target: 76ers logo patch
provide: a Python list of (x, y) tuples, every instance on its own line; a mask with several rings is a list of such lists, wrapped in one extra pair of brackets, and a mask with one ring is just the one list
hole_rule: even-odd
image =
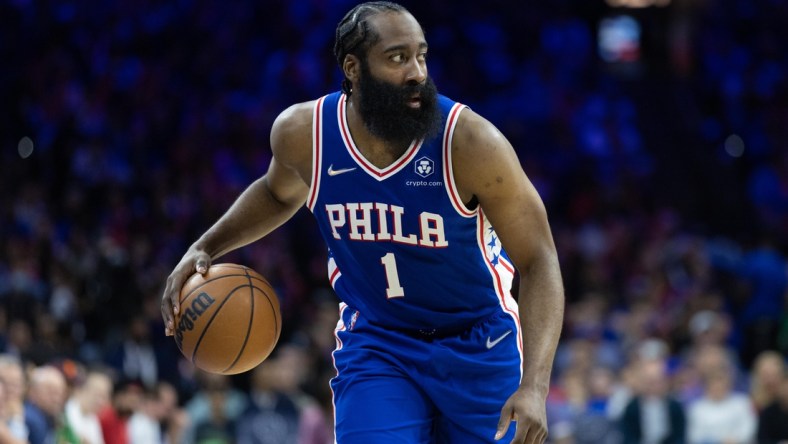
[(414, 167), (415, 169), (415, 173), (424, 178), (430, 176), (434, 171), (434, 161), (426, 157), (421, 157), (415, 161)]

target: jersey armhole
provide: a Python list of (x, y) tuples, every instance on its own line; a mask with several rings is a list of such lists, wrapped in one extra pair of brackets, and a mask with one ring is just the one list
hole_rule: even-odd
[(326, 97), (325, 95), (316, 101), (314, 108), (312, 127), (312, 178), (306, 202), (306, 205), (310, 211), (314, 213), (314, 209), (317, 199), (320, 187), (322, 164), (323, 117), (322, 115), (323, 103)]
[(443, 167), (445, 187), (450, 201), (456, 212), (460, 215), (467, 218), (475, 217), (478, 211), (478, 205), (471, 209), (466, 206), (459, 194), (454, 177), (452, 158), (452, 146), (453, 134), (461, 112), (468, 107), (460, 103), (455, 103), (448, 114), (442, 145), (444, 169)]

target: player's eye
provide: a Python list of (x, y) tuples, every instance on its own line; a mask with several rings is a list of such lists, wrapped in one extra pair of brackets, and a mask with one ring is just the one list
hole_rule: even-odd
[(395, 54), (391, 56), (391, 59), (393, 62), (400, 63), (404, 61), (404, 55), (400, 54)]
[(421, 61), (425, 61), (427, 57), (427, 53), (425, 52), (418, 54), (418, 59)]

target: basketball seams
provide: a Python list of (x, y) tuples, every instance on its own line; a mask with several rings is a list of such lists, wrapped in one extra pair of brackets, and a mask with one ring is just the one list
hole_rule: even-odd
[(194, 346), (192, 353), (191, 359), (192, 363), (195, 363), (195, 357), (199, 349), (200, 344), (208, 331), (213, 321), (220, 312), (224, 305), (232, 298), (236, 291), (247, 286), (245, 284), (237, 287), (230, 291), (227, 295), (221, 302), (211, 315), (211, 317), (207, 320), (205, 325), (201, 332), (199, 337)]
[(265, 292), (261, 290), (261, 292), (265, 295), (268, 302), (270, 306), (272, 313), (274, 313), (273, 319), (275, 324), (276, 340), (274, 343), (278, 342), (279, 337), (281, 333), (281, 329), (280, 325), (281, 321), (279, 315), (280, 317), (280, 311), (275, 307), (273, 302), (270, 296)]
[(243, 354), (247, 346), (254, 319), (255, 306), (254, 302), (255, 296), (254, 292), (255, 288), (252, 284), (252, 277), (245, 269), (245, 274), (247, 278), (248, 284), (247, 284), (250, 289), (249, 295), (250, 301), (250, 314), (246, 332), (243, 343), (234, 360), (227, 368), (222, 371), (222, 373), (227, 373), (236, 365)]
[[(263, 288), (247, 284), (243, 284), (236, 287), (228, 293), (227, 297), (225, 297), (214, 311), (213, 313), (206, 323), (197, 342), (195, 344), (190, 360), (194, 363), (194, 356), (196, 355), (198, 347), (204, 335), (209, 329), (212, 322), (217, 315), (228, 300), (240, 289), (248, 286), (250, 288), (258, 291), (265, 296), (268, 301), (272, 311), (276, 313), (276, 310), (267, 292)], [(278, 316), (274, 315), (273, 318), (275, 322), (275, 326), (277, 329), (277, 340), (279, 335), (279, 323)], [(247, 338), (249, 332), (247, 330)]]
[[(212, 367), (222, 366), (208, 371), (221, 374), (234, 374), (248, 370), (265, 360), (273, 350), (281, 334), (281, 315), (275, 290), (267, 280), (254, 270), (244, 266), (235, 264), (216, 264), (211, 266), (208, 275), (219, 274), (202, 281), (200, 275), (194, 275), (183, 285), (186, 290), (179, 302), (184, 306), (197, 305), (198, 314), (208, 307), (201, 308), (203, 296), (218, 300), (200, 322), (196, 330), (187, 341), (185, 336), (183, 344), (177, 343), (181, 352), (188, 350), (191, 354), (185, 355), (198, 369), (207, 364)], [(214, 358), (214, 350), (217, 346), (221, 348), (225, 338), (216, 334), (226, 334), (226, 322), (236, 324), (234, 336), (226, 338), (235, 344), (230, 352), (235, 351), (235, 356), (223, 354), (228, 360), (223, 362)], [(248, 307), (243, 301), (243, 296), (234, 296), (240, 291), (250, 291)], [(239, 332), (238, 327), (243, 328), (239, 318), (246, 318), (245, 311), (249, 311), (246, 329)], [(255, 302), (255, 292), (259, 292), (268, 302), (267, 306), (260, 301)], [(230, 305), (224, 306), (232, 297), (236, 297)], [(220, 281), (228, 277), (231, 281)], [(228, 318), (227, 309), (232, 313)], [(187, 315), (185, 310), (180, 316)], [(263, 335), (259, 338), (257, 332)]]
[(261, 277), (252, 275), (240, 274), (222, 274), (224, 275), (217, 276), (204, 281), (195, 287), (191, 289), (188, 293), (179, 300), (179, 303), (182, 304), (197, 291), (201, 288), (207, 284), (217, 280), (222, 279), (236, 277), (248, 277), (259, 281), (263, 283), (272, 288), (271, 284), (265, 279)]
[[(258, 287), (250, 287), (258, 291), (265, 296), (265, 299), (274, 315), (272, 319), (274, 323), (274, 331), (276, 336), (270, 349), (267, 354), (270, 354), (278, 341), (281, 333), (279, 312), (274, 305), (270, 295), (263, 289)], [(227, 374), (236, 365), (242, 354), (247, 342), (251, 328), (253, 324), (250, 317), (250, 322), (246, 337), (240, 353), (233, 363), (227, 369), (223, 370), (223, 373)]]

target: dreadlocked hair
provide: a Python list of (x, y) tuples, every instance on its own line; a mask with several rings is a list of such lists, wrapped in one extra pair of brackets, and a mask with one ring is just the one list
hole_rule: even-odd
[[(346, 54), (353, 54), (360, 57), (360, 52), (364, 52), (379, 39), (379, 35), (370, 27), (367, 19), (372, 16), (384, 11), (408, 12), (406, 8), (396, 3), (385, 1), (373, 1), (360, 4), (349, 11), (339, 23), (336, 29), (334, 52), (337, 61), (341, 69)], [(342, 82), (342, 90), (348, 97), (351, 93), (351, 81), (345, 77)]]

